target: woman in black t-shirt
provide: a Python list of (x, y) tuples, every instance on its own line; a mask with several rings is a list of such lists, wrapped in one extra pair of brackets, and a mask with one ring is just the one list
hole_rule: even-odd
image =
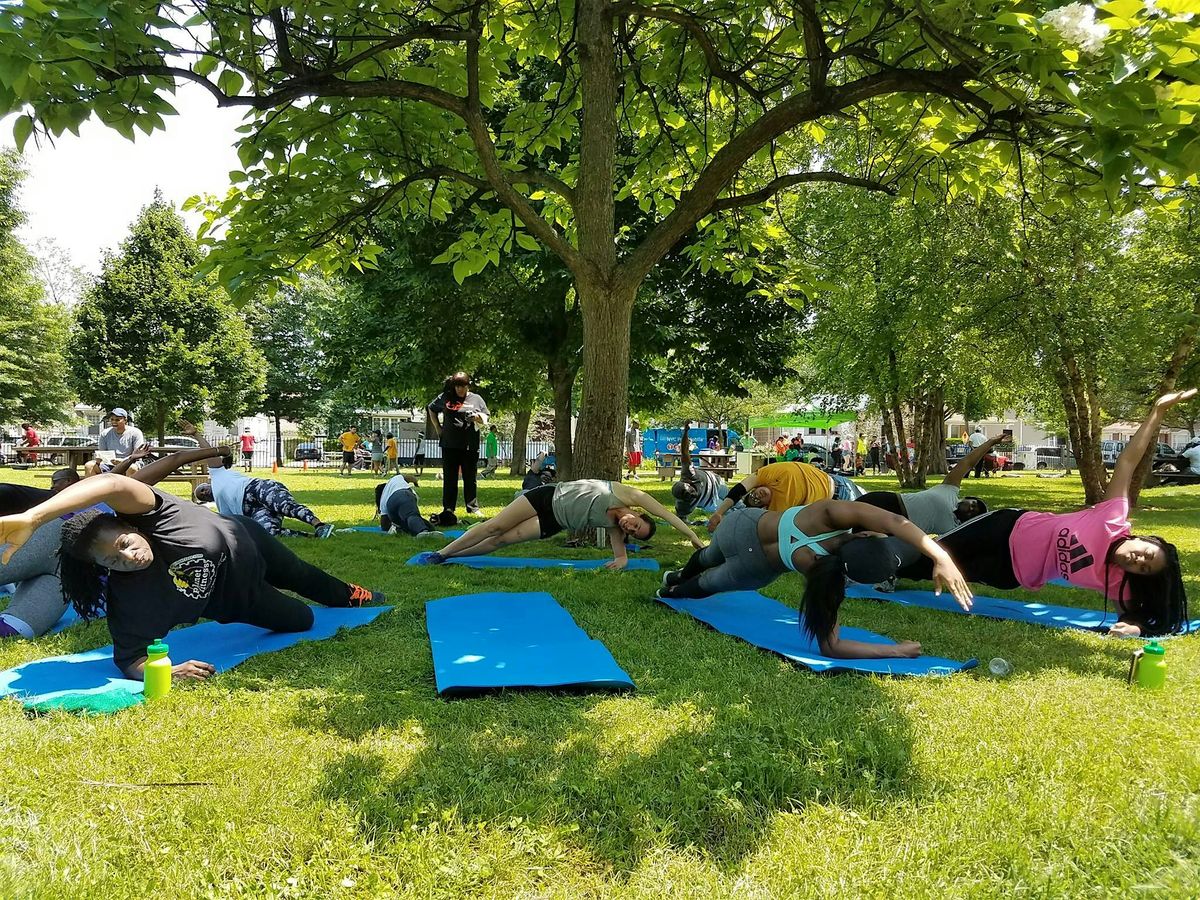
[(478, 513), (476, 480), (479, 455), (480, 427), (487, 424), (489, 413), (487, 405), (479, 395), (470, 391), (470, 378), (465, 372), (457, 372), (445, 381), (443, 392), (428, 405), (427, 411), (442, 451), (443, 489), (443, 511), (436, 519), (435, 524), (446, 525), (456, 522), (455, 512), (458, 496), (458, 476), (461, 468), (466, 513)]
[[(240, 622), (278, 631), (295, 632), (310, 629), (314, 618), (309, 606), (279, 590), (284, 588), (326, 606), (345, 607), (383, 601), (383, 596), (341, 581), (301, 560), (250, 518), (220, 516), (122, 475), (104, 475), (85, 479), (24, 513), (0, 518), (0, 541), (8, 545), (2, 557), (5, 562), (43, 523), (63, 514), (85, 510), (64, 523), (59, 554), (64, 595), (85, 619), (105, 608), (115, 663), (130, 678), (142, 678), (147, 646), (176, 626), (207, 618), (223, 623)], [(174, 677), (201, 679), (214, 673), (211, 664), (191, 659), (173, 668)], [(105, 502), (116, 514), (90, 508)]]

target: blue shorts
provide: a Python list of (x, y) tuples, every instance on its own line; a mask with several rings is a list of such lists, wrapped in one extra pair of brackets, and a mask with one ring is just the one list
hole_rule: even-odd
[(834, 488), (833, 499), (848, 501), (852, 501), (860, 497), (865, 493), (863, 489), (848, 478), (840, 475), (830, 474)]

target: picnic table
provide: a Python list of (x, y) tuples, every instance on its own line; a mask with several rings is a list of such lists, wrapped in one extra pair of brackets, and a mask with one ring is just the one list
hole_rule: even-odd
[[(97, 445), (74, 446), (40, 445), (35, 450), (48, 456), (62, 454), (67, 457), (67, 468), (77, 469), (95, 456), (98, 449)], [(208, 481), (207, 467), (201, 463), (194, 463), (189, 466), (190, 472), (177, 473), (161, 480), (165, 482), (188, 482), (194, 486)], [(178, 447), (157, 447), (152, 449), (152, 455), (171, 454), (194, 448)], [(35, 473), (36, 478), (51, 478), (53, 471), (40, 471)]]
[[(733, 455), (725, 452), (704, 450), (691, 453), (693, 465), (711, 471), (727, 479), (734, 475)], [(657, 473), (662, 481), (669, 477), (674, 478), (681, 469), (678, 461), (681, 454), (677, 452), (666, 452), (658, 454), (657, 465)]]

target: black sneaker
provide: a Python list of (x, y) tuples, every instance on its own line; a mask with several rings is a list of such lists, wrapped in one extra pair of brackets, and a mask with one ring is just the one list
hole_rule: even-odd
[(677, 570), (669, 570), (664, 573), (661, 582), (662, 590), (668, 590), (676, 586), (682, 582), (681, 573)]

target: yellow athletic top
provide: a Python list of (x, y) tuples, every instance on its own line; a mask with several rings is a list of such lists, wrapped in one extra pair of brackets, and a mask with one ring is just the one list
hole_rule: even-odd
[(761, 467), (755, 474), (758, 485), (772, 488), (772, 497), (768, 508), (772, 511), (782, 512), (792, 507), (804, 505), (833, 498), (833, 482), (825, 472), (811, 465), (800, 462), (778, 462)]
[(398, 450), (396, 438), (388, 438), (386, 444), (386, 455), (390, 458), (396, 458), (398, 455)]
[(349, 452), (354, 451), (360, 442), (361, 438), (358, 434), (347, 431), (340, 435), (340, 439), (344, 452)]

